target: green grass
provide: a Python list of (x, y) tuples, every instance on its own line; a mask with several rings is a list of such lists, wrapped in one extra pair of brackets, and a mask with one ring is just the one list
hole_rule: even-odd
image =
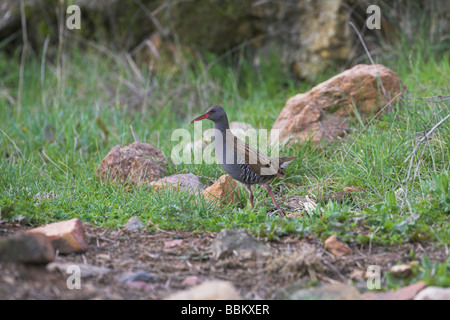
[[(450, 268), (450, 257), (441, 263), (438, 262), (432, 263), (426, 254), (424, 254), (421, 259), (420, 263), (415, 258), (416, 263), (411, 264), (411, 274), (406, 277), (400, 277), (396, 275), (388, 273), (385, 273), (386, 281), (388, 288), (392, 288), (397, 289), (423, 280), (429, 286), (450, 287), (449, 266)], [(414, 256), (415, 252), (411, 252), (410, 256)]]
[[(392, 49), (386, 61), (377, 61), (398, 72), (409, 91), (403, 100), (395, 104), (389, 112), (371, 122), (354, 120), (352, 133), (344, 141), (318, 146), (308, 143), (284, 149), (282, 155), (298, 155), (300, 159), (289, 166), (287, 178), (272, 183), (276, 191), (283, 190), (283, 196), (296, 197), (312, 194), (321, 197), (354, 185), (361, 190), (352, 202), (339, 203), (331, 201), (320, 202), (316, 210), (297, 220), (266, 216), (266, 211), (273, 206), (265, 188), (255, 188), (256, 209), (252, 211), (244, 196), (237, 205), (221, 208), (183, 192), (164, 191), (153, 194), (142, 188), (124, 188), (120, 185), (104, 183), (94, 174), (98, 164), (114, 145), (134, 142), (133, 132), (140, 141), (150, 143), (163, 151), (168, 158), (176, 142), (170, 141), (172, 130), (179, 128), (193, 129), (187, 122), (213, 104), (224, 105), (231, 120), (248, 122), (257, 128), (270, 129), (287, 99), (297, 93), (306, 91), (337, 72), (332, 70), (312, 83), (296, 81), (285, 75), (276, 54), (265, 60), (257, 72), (249, 61), (243, 59), (237, 68), (213, 56), (185, 55), (179, 64), (171, 65), (171, 72), (151, 73), (143, 67), (139, 74), (131, 68), (124, 58), (92, 48), (81, 51), (74, 45), (66, 51), (63, 82), (56, 77), (58, 67), (48, 60), (41, 70), (41, 56), (28, 57), (24, 69), (23, 94), (18, 102), (19, 58), (0, 55), (0, 204), (2, 219), (16, 220), (34, 225), (75, 217), (97, 225), (115, 228), (121, 226), (132, 216), (138, 216), (152, 228), (199, 231), (203, 230), (216, 231), (226, 228), (246, 228), (271, 240), (283, 234), (312, 235), (323, 238), (336, 233), (348, 242), (391, 244), (409, 241), (435, 241), (442, 245), (450, 244), (449, 209), (450, 131), (448, 121), (434, 131), (430, 139), (419, 146), (411, 164), (412, 171), (408, 174), (410, 156), (419, 138), (449, 113), (449, 101), (442, 98), (422, 98), (449, 94), (450, 58), (448, 54), (438, 54), (426, 45), (403, 48), (404, 54)], [(169, 165), (169, 174), (192, 171), (208, 185), (224, 173), (217, 165)], [(402, 187), (405, 197), (397, 200), (395, 194)], [(211, 124), (203, 123), (203, 129), (210, 128)]]

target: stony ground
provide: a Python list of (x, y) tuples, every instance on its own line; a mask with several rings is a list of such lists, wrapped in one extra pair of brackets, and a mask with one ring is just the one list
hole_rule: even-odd
[[(409, 252), (412, 248), (419, 257), (425, 252), (432, 261), (445, 261), (444, 251), (432, 244), (406, 244), (393, 247), (384, 247), (352, 246), (353, 255), (337, 258), (323, 248), (322, 242), (317, 239), (299, 239), (294, 236), (285, 236), (278, 240), (265, 243), (275, 251), (271, 256), (255, 258), (233, 256), (219, 260), (214, 258), (209, 247), (217, 234), (207, 232), (195, 233), (176, 231), (147, 231), (131, 232), (124, 229), (116, 230), (100, 228), (85, 223), (89, 244), (88, 252), (81, 254), (59, 255), (56, 260), (57, 264), (67, 263), (84, 266), (92, 269), (93, 275), (81, 279), (81, 289), (68, 289), (66, 281), (69, 276), (64, 269), (50, 271), (48, 266), (26, 265), (6, 263), (0, 263), (0, 299), (163, 299), (173, 293), (203, 281), (215, 279), (231, 281), (244, 299), (269, 299), (284, 298), (282, 289), (287, 287), (297, 280), (316, 278), (322, 283), (351, 282), (362, 291), (366, 288), (365, 281), (361, 276), (369, 265), (379, 265), (384, 272), (400, 261), (409, 262)], [(25, 230), (25, 226), (10, 224), (0, 224), (0, 238)], [(136, 274), (139, 270), (142, 276), (134, 281), (123, 281), (125, 275)], [(94, 266), (108, 268), (109, 272), (105, 274), (95, 274), (96, 270)]]

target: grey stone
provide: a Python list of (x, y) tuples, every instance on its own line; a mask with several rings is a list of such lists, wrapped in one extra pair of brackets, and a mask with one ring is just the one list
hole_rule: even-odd
[(180, 190), (187, 191), (191, 193), (196, 193), (200, 192), (205, 188), (201, 181), (199, 177), (191, 173), (185, 174), (177, 174), (165, 177), (149, 184), (157, 188), (161, 188), (165, 186), (172, 186)]
[(244, 258), (254, 258), (257, 256), (269, 256), (272, 252), (270, 248), (260, 242), (253, 236), (242, 229), (233, 230), (231, 229), (223, 229), (217, 236), (211, 245), (211, 250), (213, 253), (213, 257), (217, 259), (221, 259), (234, 254)]
[(22, 233), (0, 240), (0, 261), (11, 262), (31, 263), (38, 264), (50, 262), (54, 260), (55, 252), (50, 239), (41, 233)]
[(292, 300), (361, 300), (363, 299), (361, 295), (358, 290), (354, 286), (343, 284), (333, 284), (331, 285), (326, 285), (304, 289), (294, 290), (293, 291), (291, 287), (291, 292), (287, 298), (287, 299)]
[(137, 232), (143, 229), (146, 225), (138, 218), (134, 216), (133, 216), (124, 224), (124, 228), (132, 232)]
[(133, 282), (139, 281), (140, 282), (149, 282), (158, 280), (158, 277), (150, 273), (141, 270), (141, 271), (121, 273), (118, 277), (118, 281), (122, 283)]

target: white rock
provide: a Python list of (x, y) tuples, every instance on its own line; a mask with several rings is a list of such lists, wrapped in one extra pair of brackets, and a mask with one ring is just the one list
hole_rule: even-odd
[(217, 280), (213, 280), (211, 281), (206, 281), (199, 285), (193, 287), (189, 289), (177, 292), (168, 296), (165, 300), (241, 300), (242, 298), (232, 283), (227, 281)]
[(415, 300), (450, 300), (450, 288), (445, 288), (432, 286), (424, 289), (418, 293), (414, 299)]

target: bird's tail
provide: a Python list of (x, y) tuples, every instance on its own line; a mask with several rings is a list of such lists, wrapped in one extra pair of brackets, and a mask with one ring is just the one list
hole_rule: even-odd
[(281, 169), (285, 169), (289, 164), (297, 158), (297, 156), (293, 156), (291, 157), (280, 157), (279, 159), (280, 167)]

